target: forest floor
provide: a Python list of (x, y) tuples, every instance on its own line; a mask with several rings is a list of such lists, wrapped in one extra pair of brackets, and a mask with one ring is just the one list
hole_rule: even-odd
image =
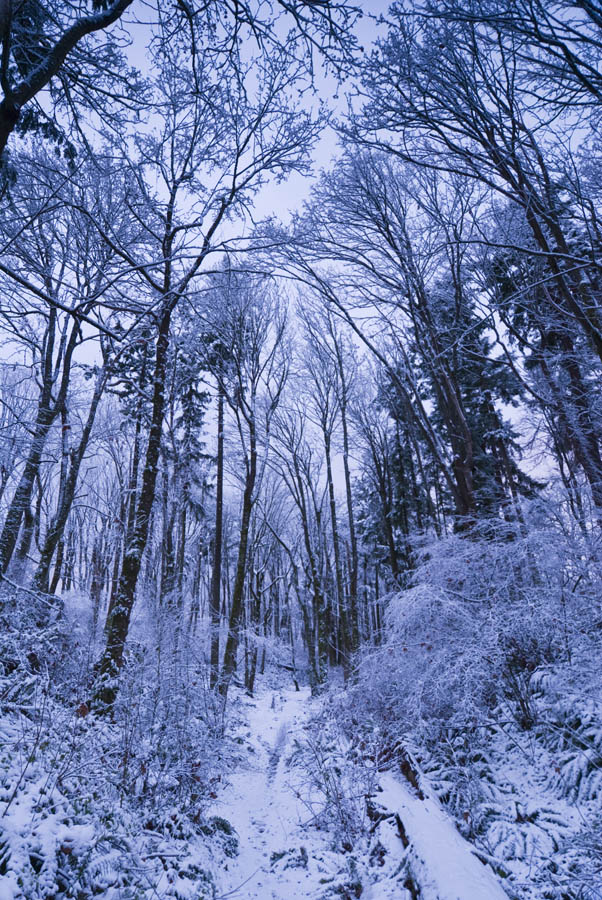
[(313, 814), (307, 803), (307, 775), (290, 761), (295, 741), (303, 737), (310, 707), (309, 689), (268, 690), (245, 702), (245, 712), (248, 718), (247, 727), (243, 733), (249, 761), (228, 778), (228, 785), (210, 812), (223, 817), (232, 823), (239, 837), (239, 853), (227, 866), (227, 870), (216, 874), (222, 896), (252, 900), (293, 900), (319, 895), (341, 867), (341, 855), (332, 850), (332, 836), (312, 827)]
[[(414, 895), (429, 900), (503, 900), (506, 896), (493, 873), (474, 856), (471, 847), (459, 834), (453, 822), (434, 798), (418, 796), (402, 776), (376, 775), (376, 804), (391, 815), (347, 853), (342, 851), (334, 833), (317, 816), (321, 801), (295, 751), (310, 735), (312, 703), (308, 689), (292, 690), (264, 690), (254, 699), (244, 699), (246, 726), (241, 733), (247, 758), (228, 779), (228, 783), (209, 813), (225, 818), (237, 829), (240, 853), (215, 874), (219, 898), (246, 898), (250, 900), (325, 900), (329, 898), (376, 900), (410, 900)], [(394, 814), (402, 817), (406, 829), (401, 837)], [(408, 874), (411, 870), (420, 877), (412, 879), (411, 888), (419, 894), (408, 891)], [(411, 849), (403, 848), (408, 837)]]

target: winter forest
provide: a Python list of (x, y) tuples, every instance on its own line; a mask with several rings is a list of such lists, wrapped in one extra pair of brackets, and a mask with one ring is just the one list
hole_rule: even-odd
[(0, 0), (0, 900), (600, 900), (602, 886), (602, 4), (595, 0), (331, 0)]

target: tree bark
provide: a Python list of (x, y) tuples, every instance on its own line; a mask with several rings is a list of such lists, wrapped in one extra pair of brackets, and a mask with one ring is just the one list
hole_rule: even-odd
[(211, 632), (210, 641), (210, 685), (213, 689), (218, 682), (219, 672), (219, 637), (221, 618), (221, 608), (220, 597), (222, 565), (223, 527), (223, 491), (224, 469), (224, 392), (222, 386), (218, 384), (218, 413), (216, 493), (215, 529), (212, 574), (210, 594), (210, 628)]
[[(332, 469), (331, 438), (327, 425), (323, 421), (322, 426), (325, 455), (328, 491), (335, 567), (335, 576), (337, 600), (337, 605), (340, 612), (340, 630), (342, 638), (341, 646), (344, 677), (347, 678), (349, 673), (349, 653), (353, 647), (353, 640), (349, 630), (349, 616), (345, 606), (340, 546)], [(326, 625), (328, 632), (332, 634), (332, 626)]]
[(51, 426), (65, 404), (69, 385), (71, 361), (76, 346), (80, 328), (78, 322), (74, 322), (64, 353), (60, 386), (56, 399), (52, 398), (52, 389), (55, 379), (53, 371), (53, 356), (57, 314), (55, 308), (49, 311), (49, 321), (45, 342), (42, 381), (42, 391), (39, 402), (35, 426), (27, 460), (18, 485), (8, 510), (0, 538), (0, 575), (6, 573), (15, 549), (24, 512), (30, 505), (34, 483), (39, 471), (43, 452)]
[(33, 580), (33, 588), (47, 593), (50, 568), (57, 545), (62, 540), (66, 523), (72, 506), (81, 465), (88, 445), (100, 400), (106, 383), (106, 371), (101, 371), (98, 377), (87, 418), (77, 450), (71, 456), (69, 470), (60, 496), (59, 503), (55, 516), (45, 538), (37, 568)]
[(247, 565), (247, 554), (252, 510), (254, 497), (253, 496), (257, 471), (257, 452), (255, 426), (255, 419), (251, 416), (249, 424), (250, 431), (249, 438), (249, 455), (243, 497), (241, 523), (235, 579), (232, 595), (228, 632), (223, 664), (219, 680), (218, 689), (222, 697), (226, 698), (231, 679), (236, 670), (236, 661), (239, 637), (239, 630), (243, 611), (244, 589)]
[(122, 666), (125, 643), (127, 638), (138, 578), (148, 537), (150, 520), (154, 498), (160, 451), (165, 399), (165, 383), (169, 342), (172, 304), (166, 303), (159, 323), (153, 379), (153, 395), (151, 421), (140, 494), (137, 499), (132, 533), (127, 536), (116, 594), (112, 600), (106, 628), (107, 637), (105, 649), (98, 668), (99, 678), (94, 700), (102, 708), (111, 708), (117, 695), (117, 677)]

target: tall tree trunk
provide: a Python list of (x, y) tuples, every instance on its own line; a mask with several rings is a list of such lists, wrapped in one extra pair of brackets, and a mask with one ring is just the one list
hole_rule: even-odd
[(23, 516), (26, 510), (30, 509), (31, 500), (36, 477), (42, 460), (42, 455), (50, 428), (58, 412), (55, 405), (49, 406), (44, 405), (39, 408), (32, 441), (26, 463), (6, 516), (2, 532), (0, 536), (0, 574), (5, 573), (9, 565), (16, 546)]
[[(319, 693), (328, 678), (328, 638), (326, 620), (326, 603), (315, 554), (311, 539), (310, 523), (305, 492), (298, 460), (295, 456), (293, 460), (297, 485), (298, 506), (301, 516), (302, 528), (309, 572), (308, 580), (312, 590), (313, 630), (307, 632), (308, 653), (315, 672), (315, 683), (311, 685), (313, 693)], [(309, 629), (308, 603), (304, 605), (303, 611)]]
[(210, 594), (210, 624), (211, 640), (210, 653), (210, 685), (213, 689), (217, 683), (219, 675), (219, 637), (221, 618), (220, 594), (222, 569), (223, 519), (223, 489), (224, 467), (224, 393), (221, 383), (218, 387), (218, 414), (216, 492), (215, 529), (212, 574)]
[(137, 499), (132, 533), (127, 535), (117, 590), (107, 623), (107, 638), (105, 650), (99, 664), (99, 678), (95, 699), (101, 707), (112, 707), (117, 693), (117, 677), (123, 663), (123, 655), (133, 608), (137, 583), (148, 538), (150, 519), (154, 500), (160, 450), (165, 400), (165, 387), (172, 305), (168, 304), (164, 307), (159, 324), (153, 378), (153, 395), (151, 421), (140, 494)]
[(251, 594), (250, 613), (249, 620), (252, 627), (254, 640), (251, 649), (247, 680), (247, 687), (250, 694), (253, 694), (257, 669), (258, 655), (258, 648), (259, 628), (261, 620), (261, 614), (263, 591), (263, 578), (262, 573), (257, 573), (255, 581), (255, 585), (251, 588)]
[(48, 591), (49, 574), (52, 560), (57, 546), (62, 539), (66, 523), (74, 500), (80, 468), (88, 445), (100, 400), (106, 383), (106, 371), (102, 371), (97, 380), (88, 415), (77, 450), (71, 453), (68, 471), (60, 495), (58, 507), (50, 527), (46, 535), (33, 581), (34, 588), (44, 592)]
[(173, 594), (176, 583), (176, 565), (174, 536), (175, 524), (175, 503), (170, 502), (170, 478), (166, 459), (164, 458), (163, 470), (162, 501), (162, 531), (161, 552), (159, 569), (160, 573), (159, 604), (162, 604), (166, 599), (170, 606), (173, 601)]
[[(328, 491), (335, 566), (335, 574), (337, 605), (340, 612), (341, 653), (345, 678), (349, 675), (349, 652), (353, 645), (353, 638), (349, 631), (349, 616), (345, 606), (340, 546), (332, 469), (331, 436), (324, 422), (322, 425), (326, 465)], [(331, 622), (327, 626), (328, 633), (332, 634)]]
[(24, 512), (20, 540), (13, 557), (13, 570), (11, 574), (15, 577), (18, 582), (21, 582), (24, 576), (34, 534), (36, 518), (30, 507), (27, 507)]
[(189, 492), (189, 485), (184, 485), (182, 492), (182, 498), (179, 513), (177, 545), (176, 560), (176, 579), (175, 588), (177, 592), (177, 600), (178, 606), (182, 606), (185, 582), (186, 566), (187, 521), (187, 507)]
[(246, 573), (248, 544), (253, 503), (253, 496), (257, 471), (257, 453), (255, 427), (254, 419), (250, 421), (249, 454), (243, 497), (241, 524), (236, 570), (230, 614), (228, 632), (223, 664), (218, 687), (220, 694), (226, 699), (230, 681), (236, 669), (236, 660), (238, 647), (239, 631), (243, 611), (244, 589)]
[(55, 594), (61, 577), (64, 558), (65, 544), (64, 538), (59, 541), (57, 549), (56, 556), (55, 565), (52, 579), (49, 586), (49, 594)]
[(358, 587), (358, 579), (359, 561), (352, 492), (351, 476), (349, 463), (350, 449), (348, 422), (348, 387), (341, 348), (337, 344), (337, 362), (341, 387), (340, 405), (343, 436), (343, 462), (349, 534), (351, 553), (349, 580), (349, 595), (350, 641), (348, 649), (351, 656), (356, 653), (359, 646)]
[(92, 604), (93, 613), (92, 630), (92, 637), (95, 638), (97, 630), (100, 611), (101, 598), (105, 581), (106, 571), (106, 564), (104, 551), (102, 534), (95, 538), (92, 547), (91, 570), (90, 597)]
[(55, 400), (52, 396), (52, 390), (55, 380), (53, 369), (53, 359), (56, 322), (56, 309), (51, 308), (49, 315), (49, 322), (45, 340), (42, 380), (42, 388), (32, 440), (23, 472), (7, 513), (0, 539), (0, 575), (6, 572), (15, 549), (24, 512), (30, 505), (35, 480), (39, 472), (43, 452), (50, 429), (56, 417), (65, 405), (69, 383), (72, 357), (78, 340), (80, 327), (78, 322), (74, 322), (64, 350), (62, 361), (62, 373), (59, 390)]

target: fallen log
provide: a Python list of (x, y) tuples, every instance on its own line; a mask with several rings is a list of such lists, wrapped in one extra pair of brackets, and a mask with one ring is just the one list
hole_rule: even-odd
[(419, 900), (509, 900), (493, 871), (478, 858), (470, 844), (459, 833), (453, 821), (436, 798), (426, 795), (422, 790), (418, 792), (409, 784), (404, 784), (391, 773), (383, 773), (379, 779), (382, 792), (378, 794), (378, 805), (387, 810), (395, 817), (403, 844), (407, 847), (406, 856), (412, 883), (417, 887)]

